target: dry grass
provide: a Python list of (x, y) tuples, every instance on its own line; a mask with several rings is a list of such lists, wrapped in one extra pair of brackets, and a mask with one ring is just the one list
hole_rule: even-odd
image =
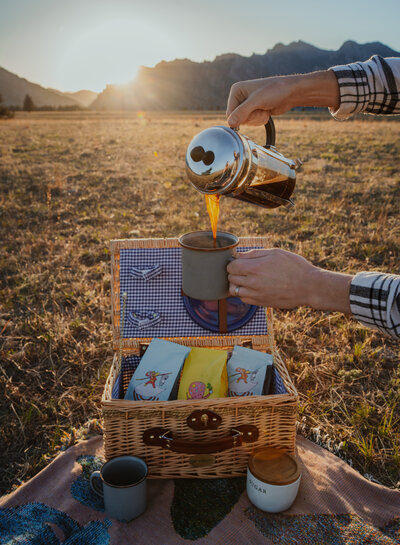
[[(134, 114), (24, 114), (0, 123), (0, 224), (2, 247), (0, 259), (0, 364), (1, 426), (0, 479), (3, 492), (36, 473), (44, 465), (65, 431), (99, 415), (99, 401), (111, 357), (109, 240), (114, 238), (175, 236), (192, 229), (209, 228), (204, 199), (189, 186), (184, 173), (184, 154), (191, 137), (205, 127), (224, 122), (221, 115), (171, 115), (138, 117)], [(221, 203), (220, 227), (242, 235), (269, 235), (271, 244), (297, 252), (325, 268), (352, 273), (363, 269), (399, 272), (400, 123), (357, 121), (343, 123), (307, 116), (294, 119), (276, 119), (278, 149), (290, 157), (301, 157), (305, 164), (298, 178), (295, 210), (266, 211), (228, 198)], [(338, 314), (326, 314), (303, 309), (276, 312), (276, 338), (301, 395), (300, 430), (336, 450), (359, 470), (390, 486), (399, 486), (400, 359), (399, 343)], [(256, 141), (263, 141), (262, 129), (249, 129), (246, 133)]]

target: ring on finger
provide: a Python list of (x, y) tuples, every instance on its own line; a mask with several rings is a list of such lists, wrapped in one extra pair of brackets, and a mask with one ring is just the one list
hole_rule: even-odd
[(239, 292), (240, 288), (239, 286), (236, 286), (234, 290), (234, 295), (238, 297), (239, 296)]

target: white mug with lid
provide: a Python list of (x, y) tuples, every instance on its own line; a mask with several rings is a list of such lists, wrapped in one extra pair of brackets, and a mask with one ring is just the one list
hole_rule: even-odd
[(267, 447), (258, 449), (250, 456), (247, 471), (247, 494), (250, 500), (255, 506), (264, 511), (273, 513), (285, 511), (292, 505), (298, 492), (301, 478), (301, 469), (296, 457), (278, 448), (270, 448)]

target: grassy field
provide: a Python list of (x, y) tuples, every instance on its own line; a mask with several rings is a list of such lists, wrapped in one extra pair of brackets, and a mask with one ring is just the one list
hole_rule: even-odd
[[(169, 237), (209, 226), (204, 200), (187, 182), (184, 170), (184, 156), (191, 137), (204, 128), (224, 122), (222, 115), (213, 114), (55, 113), (17, 114), (15, 119), (0, 122), (0, 390), (0, 493), (11, 489), (40, 470), (55, 451), (64, 433), (99, 415), (100, 397), (111, 361), (110, 288), (109, 240), (114, 238)], [(276, 119), (277, 147), (287, 156), (304, 160), (295, 191), (296, 207), (290, 211), (282, 209), (267, 211), (230, 199), (221, 200), (220, 228), (244, 235), (268, 235), (271, 245), (300, 253), (321, 267), (351, 273), (361, 270), (378, 270), (399, 273), (400, 249), (400, 123), (359, 118), (346, 124), (310, 114)], [(400, 364), (399, 343), (340, 314), (328, 314), (305, 309), (275, 312), (276, 340), (300, 394), (299, 430), (351, 462), (356, 469), (387, 485), (400, 488)], [(263, 128), (250, 128), (244, 132), (261, 144), (264, 139)]]

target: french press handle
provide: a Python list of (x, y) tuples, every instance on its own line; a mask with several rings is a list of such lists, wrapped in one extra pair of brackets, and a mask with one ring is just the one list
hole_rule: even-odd
[(266, 143), (264, 147), (268, 149), (275, 146), (276, 135), (275, 126), (271, 116), (270, 116), (267, 124), (265, 124), (266, 134)]

